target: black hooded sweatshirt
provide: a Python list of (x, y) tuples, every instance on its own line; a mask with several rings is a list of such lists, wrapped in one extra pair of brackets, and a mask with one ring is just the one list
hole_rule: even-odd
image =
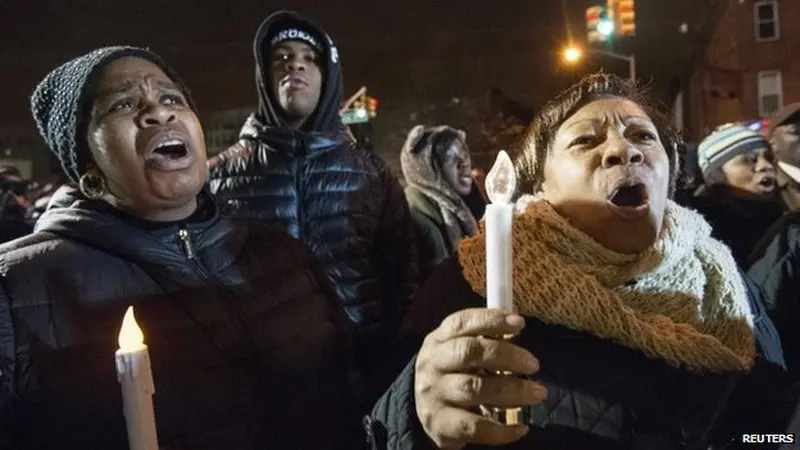
[(363, 440), (356, 411), (358, 390), (348, 346), (348, 324), (328, 283), (308, 249), (284, 233), (259, 225), (255, 227), (221, 218), (209, 194), (200, 197), (201, 206), (191, 218), (177, 223), (153, 223), (134, 218), (101, 201), (84, 199), (75, 189), (63, 188), (57, 192), (33, 234), (0, 246), (0, 450), (128, 449), (120, 387), (113, 364), (121, 321), (127, 307), (133, 306), (148, 345), (155, 387), (154, 406), (160, 447), (166, 449), (250, 450), (260, 448), (356, 448)]
[[(358, 332), (359, 354), (363, 362), (385, 352), (385, 344), (395, 337), (408, 298), (416, 286), (417, 274), (412, 222), (402, 188), (381, 159), (355, 146), (340, 118), (339, 111), (342, 99), (341, 69), (338, 52), (331, 38), (317, 26), (294, 13), (282, 11), (269, 16), (258, 29), (254, 43), (259, 110), (244, 123), (240, 136), (252, 143), (249, 151), (223, 153), (211, 171), (211, 188), (221, 202), (236, 215), (262, 221), (280, 227), (309, 246), (333, 283), (347, 313)], [(266, 83), (269, 55), (264, 44), (275, 32), (292, 25), (310, 32), (323, 48), (320, 63), (324, 75), (319, 105), (299, 131), (288, 126)]]

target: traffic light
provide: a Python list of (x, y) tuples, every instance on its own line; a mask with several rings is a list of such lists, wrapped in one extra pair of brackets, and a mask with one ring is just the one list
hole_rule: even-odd
[(368, 111), (370, 119), (371, 118), (375, 118), (377, 115), (377, 111), (378, 105), (379, 103), (377, 99), (373, 97), (368, 97), (367, 106)]
[(617, 34), (620, 36), (635, 36), (636, 25), (635, 22), (635, 0), (608, 0), (608, 8), (613, 11), (614, 19), (617, 25)]
[(355, 110), (360, 109), (366, 107), (367, 99), (366, 95), (361, 95), (351, 104), (351, 108)]
[(590, 43), (595, 42), (606, 42), (610, 35), (614, 34), (614, 25), (613, 20), (609, 17), (607, 8), (601, 6), (594, 6), (587, 8), (585, 16), (587, 28), (587, 39)]
[(368, 122), (374, 116), (370, 109), (372, 105), (372, 100), (366, 93), (366, 89), (362, 93), (352, 100), (348, 107), (341, 112), (342, 122), (348, 125), (359, 124)]

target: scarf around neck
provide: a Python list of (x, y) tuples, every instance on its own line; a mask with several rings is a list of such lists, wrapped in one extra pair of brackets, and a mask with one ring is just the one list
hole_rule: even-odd
[[(682, 366), (698, 372), (725, 372), (750, 369), (755, 353), (752, 314), (743, 282), (729, 250), (724, 245), (710, 237), (710, 227), (700, 215), (669, 201), (665, 211), (664, 222), (659, 238), (651, 248), (639, 254), (620, 254), (607, 249), (573, 226), (546, 201), (528, 201), (527, 209), (513, 220), (514, 303), (520, 314), (594, 335), (643, 352), (650, 357), (661, 359), (674, 366)], [(482, 225), (479, 235), (461, 241), (459, 256), (464, 276), (475, 292), (485, 294), (485, 231)]]

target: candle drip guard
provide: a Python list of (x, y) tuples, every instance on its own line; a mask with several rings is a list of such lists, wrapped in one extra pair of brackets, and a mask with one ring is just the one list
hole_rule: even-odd
[[(528, 420), (527, 408), (519, 406), (517, 407), (501, 407), (489, 405), (480, 405), (480, 411), (482, 416), (506, 425), (515, 425), (526, 424)], [(516, 377), (520, 376), (508, 371), (490, 371), (486, 373), (496, 376), (505, 376)], [(497, 337), (488, 337), (495, 339), (510, 341), (514, 339), (515, 335), (510, 334)]]

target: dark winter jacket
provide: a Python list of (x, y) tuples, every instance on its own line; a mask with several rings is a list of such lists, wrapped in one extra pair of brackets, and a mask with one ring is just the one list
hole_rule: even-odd
[(784, 211), (784, 205), (778, 200), (749, 195), (745, 192), (734, 192), (733, 188), (723, 185), (716, 185), (708, 188), (699, 195), (688, 200), (688, 206), (700, 212), (712, 227), (712, 236), (726, 244), (730, 248), (734, 258), (740, 266), (746, 269), (747, 260), (750, 254), (769, 229), (782, 215)]
[[(260, 100), (259, 111), (247, 121), (240, 135), (253, 143), (253, 150), (235, 155), (223, 155), (211, 171), (211, 187), (220, 202), (230, 208), (235, 215), (265, 222), (280, 227), (309, 246), (333, 283), (351, 321), (357, 327), (361, 353), (380, 352), (396, 332), (406, 301), (416, 286), (416, 259), (412, 225), (402, 188), (381, 159), (356, 147), (345, 130), (338, 112), (342, 97), (341, 77), (338, 52), (329, 36), (317, 27), (292, 13), (282, 12), (270, 16), (261, 26), (255, 39), (256, 77)], [(303, 29), (315, 29), (317, 41), (323, 43), (323, 86), (319, 106), (301, 130), (293, 130), (287, 126), (263, 79), (268, 67), (264, 62), (269, 56), (263, 52), (263, 41), (277, 25), (287, 21), (301, 22)]]
[(750, 276), (744, 272), (740, 272), (750, 300), (750, 305), (754, 318), (754, 331), (758, 353), (765, 359), (780, 366), (785, 370), (788, 370), (783, 342), (780, 337), (780, 333), (770, 315), (766, 305), (764, 296), (760, 288)]
[(781, 337), (788, 370), (795, 378), (800, 379), (800, 211), (786, 214), (771, 228), (751, 256), (752, 260), (748, 272), (753, 281), (759, 286), (763, 294), (765, 306)]
[[(440, 210), (423, 192), (413, 186), (407, 186), (405, 192), (415, 227), (415, 235), (417, 243), (420, 279), (422, 283), (432, 271), (444, 260), (456, 251), (458, 243), (452, 243), (448, 237), (446, 226)], [(473, 190), (465, 200), (465, 205), (474, 205), (476, 211), (470, 208), (471, 215), (481, 211), (481, 205), (485, 211), (485, 203), (483, 203), (477, 186), (473, 183)]]
[[(786, 432), (794, 411), (796, 395), (785, 380), (785, 372), (777, 365), (759, 356), (752, 372), (697, 375), (687, 370), (670, 366), (662, 360), (648, 358), (641, 351), (621, 346), (589, 334), (527, 318), (527, 323), (517, 342), (538, 358), (541, 369), (533, 378), (547, 385), (549, 396), (543, 404), (527, 408), (531, 430), (521, 442), (503, 448), (562, 450), (605, 449), (646, 449), (651, 450), (756, 448), (740, 442), (742, 433)], [(434, 448), (416, 417), (413, 388), (413, 360), (376, 406), (371, 417), (365, 419), (368, 436), (375, 449), (407, 449), (422, 450)], [(421, 305), (422, 315), (410, 317), (412, 328), (420, 336), (436, 327), (446, 315), (465, 308), (483, 306), (485, 300), (473, 291), (464, 279), (457, 258), (451, 258), (443, 263), (420, 290), (413, 306)], [(780, 345), (769, 339), (758, 338), (759, 344)]]
[(406, 196), (414, 223), (418, 250), (420, 279), (424, 280), (436, 266), (453, 253), (455, 249), (447, 237), (444, 221), (439, 210), (423, 193), (413, 186), (408, 186), (405, 191)]
[[(281, 232), (221, 219), (210, 197), (201, 195), (201, 206), (192, 217), (179, 223), (152, 223), (131, 217), (103, 202), (83, 199), (74, 189), (62, 188), (38, 223), (34, 234), (0, 246), (0, 379), (2, 383), (0, 445), (1, 449), (128, 449), (120, 389), (113, 363), (121, 321), (127, 307), (132, 305), (149, 349), (155, 386), (154, 405), (160, 446), (173, 449), (354, 448), (344, 435), (361, 421), (350, 421), (359, 390), (348, 347), (348, 324), (328, 283), (305, 246)], [(352, 433), (355, 443), (363, 442), (363, 433)]]

